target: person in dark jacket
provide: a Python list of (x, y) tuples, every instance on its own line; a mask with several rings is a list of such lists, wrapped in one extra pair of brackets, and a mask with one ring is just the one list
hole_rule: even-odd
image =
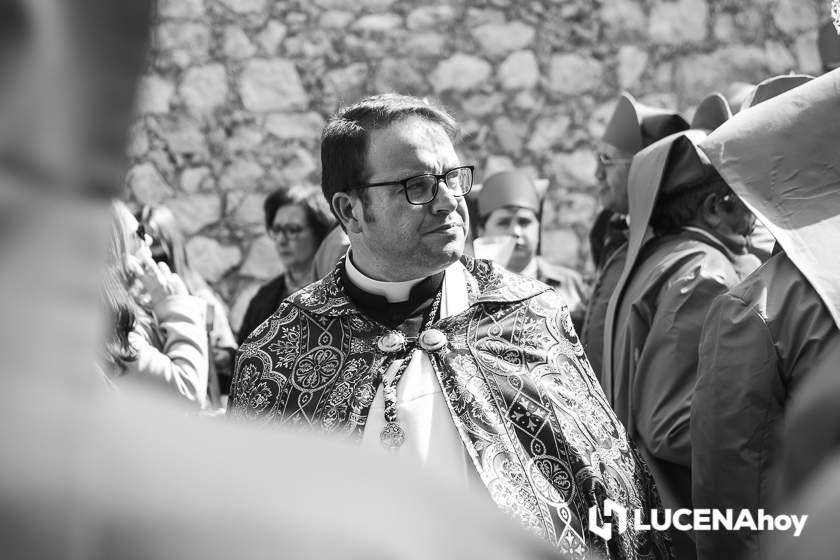
[[(264, 203), (265, 224), (268, 234), (274, 242), (279, 257), (284, 267), (284, 272), (260, 288), (249, 304), (238, 333), (238, 344), (242, 343), (248, 336), (255, 329), (277, 309), (284, 298), (318, 278), (313, 278), (313, 263), (320, 260), (317, 256), (325, 239), (336, 237), (336, 221), (320, 190), (316, 187), (295, 187), (291, 189), (279, 189), (270, 194)], [(330, 244), (342, 246), (340, 242)]]
[(580, 338), (595, 373), (600, 374), (602, 367), (601, 361), (604, 345), (604, 329), (607, 306), (626, 261), (627, 249), (628, 176), (633, 156), (644, 148), (665, 137), (689, 128), (689, 124), (678, 112), (647, 106), (636, 102), (632, 96), (624, 92), (620, 98), (601, 140), (598, 144), (598, 163), (596, 178), (602, 186), (601, 193), (604, 209), (597, 218), (590, 234), (590, 243), (596, 271), (596, 278), (586, 311)]
[[(840, 275), (836, 250), (840, 232), (840, 175), (836, 164), (838, 135), (835, 117), (840, 109), (840, 70), (836, 70), (740, 113), (699, 144), (719, 173), (768, 229), (778, 243), (777, 253), (738, 286), (716, 299), (704, 321), (691, 417), (693, 507), (742, 510), (773, 509), (812, 476), (838, 446), (837, 365), (840, 354), (840, 293), (837, 280)], [(768, 558), (773, 548), (758, 531), (746, 529), (730, 532), (696, 533), (699, 559), (733, 558), (751, 559)]]
[[(602, 383), (608, 400), (645, 457), (654, 476), (665, 507), (673, 510), (691, 507), (691, 442), (689, 438), (689, 417), (697, 364), (697, 349), (704, 317), (715, 297), (729, 289), (760, 264), (758, 258), (747, 252), (747, 240), (755, 220), (695, 146), (706, 134), (704, 130), (695, 129), (663, 139), (636, 155), (629, 178), (634, 195), (630, 201), (631, 227), (627, 263), (612, 298), (607, 313)], [(670, 529), (677, 559), (688, 559), (696, 557), (692, 531)]]

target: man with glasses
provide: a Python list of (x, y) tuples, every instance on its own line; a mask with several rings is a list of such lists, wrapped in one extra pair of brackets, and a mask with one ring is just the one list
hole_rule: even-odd
[(596, 177), (601, 187), (603, 210), (596, 219), (590, 234), (591, 249), (597, 275), (581, 332), (581, 341), (595, 373), (601, 375), (605, 319), (608, 304), (625, 264), (626, 255), (628, 198), (628, 177), (633, 156), (644, 148), (665, 137), (689, 128), (689, 124), (677, 112), (648, 106), (636, 102), (631, 95), (624, 93), (620, 98), (602, 137), (596, 148), (598, 152), (598, 163)]
[(669, 545), (661, 534), (614, 530), (608, 541), (589, 530), (588, 511), (610, 499), (645, 516), (660, 503), (644, 464), (611, 411), (575, 337), (568, 311), (559, 296), (545, 284), (507, 271), (490, 262), (463, 256), (468, 220), (464, 198), (473, 185), (473, 167), (460, 161), (453, 144), (457, 124), (445, 111), (417, 98), (391, 94), (371, 97), (340, 111), (325, 128), (322, 144), (323, 193), (351, 241), (351, 249), (332, 274), (287, 298), (270, 318), (255, 330), (239, 351), (229, 413), (262, 424), (276, 423), (313, 429), (358, 442), (381, 458), (383, 471), (400, 468), (388, 455), (399, 455), (461, 486), (483, 489), (500, 508), (574, 559), (595, 551), (614, 558), (669, 558)]

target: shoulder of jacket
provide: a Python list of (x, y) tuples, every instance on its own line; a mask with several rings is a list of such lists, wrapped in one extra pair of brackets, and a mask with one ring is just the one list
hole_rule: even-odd
[(473, 278), (478, 292), (475, 299), (474, 303), (513, 303), (525, 300), (551, 289), (548, 285), (536, 279), (508, 271), (493, 261), (463, 257), (462, 262), (469, 275)]
[(732, 261), (722, 250), (697, 239), (676, 237), (660, 243), (654, 247), (642, 264), (647, 263), (659, 278), (663, 278), (667, 287), (674, 284), (699, 283), (711, 283), (719, 284), (728, 288), (737, 284), (739, 280), (737, 272)]

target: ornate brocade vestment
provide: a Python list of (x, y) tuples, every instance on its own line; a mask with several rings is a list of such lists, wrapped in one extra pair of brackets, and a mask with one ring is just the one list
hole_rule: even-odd
[[(479, 475), (498, 507), (575, 559), (595, 550), (612, 558), (672, 558), (666, 536), (653, 532), (637, 532), (631, 527), (620, 535), (614, 522), (612, 539), (605, 541), (588, 530), (588, 510), (609, 498), (649, 519), (649, 510), (661, 507), (649, 472), (606, 402), (576, 336), (565, 302), (545, 284), (508, 272), (489, 261), (462, 258), (469, 303), (466, 311), (440, 320), (432, 326), (448, 335), (447, 349), (429, 355), (459, 435)], [(229, 414), (250, 421), (304, 426), (356, 440), (361, 438), (380, 379), (375, 375), (389, 359), (376, 342), (388, 329), (364, 315), (341, 289), (339, 266), (333, 274), (292, 295), (239, 349)]]

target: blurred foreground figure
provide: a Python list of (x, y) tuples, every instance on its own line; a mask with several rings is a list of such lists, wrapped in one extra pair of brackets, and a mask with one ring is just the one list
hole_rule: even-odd
[(596, 270), (596, 279), (586, 311), (584, 323), (580, 333), (580, 339), (596, 375), (601, 375), (604, 346), (604, 329), (608, 304), (626, 262), (627, 250), (628, 177), (633, 156), (644, 148), (665, 137), (689, 128), (689, 124), (676, 112), (644, 105), (637, 102), (629, 94), (625, 93), (620, 97), (602, 138), (598, 145), (598, 162), (596, 177), (600, 184), (603, 208), (590, 232), (591, 249)]
[[(668, 538), (661, 533), (632, 530), (619, 534), (616, 523), (609, 541), (589, 530), (587, 512), (609, 498), (648, 517), (660, 504), (650, 475), (606, 402), (574, 332), (566, 304), (545, 284), (505, 270), (491, 261), (462, 257), (468, 225), (465, 198), (473, 186), (473, 167), (460, 162), (452, 142), (457, 125), (449, 114), (421, 99), (393, 94), (369, 97), (341, 111), (326, 125), (322, 141), (323, 193), (351, 240), (351, 250), (330, 275), (291, 296), (240, 347), (229, 411), (236, 417), (258, 423), (306, 427), (360, 443), (369, 455), (384, 460), (395, 453), (468, 487), (483, 487), (498, 507), (575, 559), (596, 551), (614, 558), (669, 558)], [(278, 490), (299, 483), (280, 477), (271, 481)], [(355, 480), (342, 473), (345, 483), (353, 486)]]
[(837, 521), (840, 517), (840, 453), (835, 449), (833, 454), (814, 475), (802, 481), (802, 488), (790, 500), (785, 502), (782, 511), (799, 512), (809, 515), (801, 536), (795, 537), (789, 532), (782, 532), (768, 535), (765, 557), (769, 560), (822, 560), (835, 557), (840, 549), (840, 534)]
[[(241, 427), (190, 419), (152, 396), (113, 392), (97, 374), (94, 366), (108, 329), (99, 299), (108, 246), (110, 224), (108, 195), (118, 193), (119, 177), (108, 183), (109, 170), (121, 168), (125, 132), (110, 127), (129, 120), (136, 78), (142, 67), (150, 7), (148, 2), (0, 0), (0, 121), (21, 121), (34, 128), (0, 126), (0, 301), (5, 319), (0, 329), (3, 390), (0, 394), (0, 446), (3, 458), (0, 473), (0, 539), (3, 559), (56, 558), (85, 560), (278, 558), (405, 559), (423, 558), (550, 559), (557, 555), (504, 518), (489, 504), (418, 476), (409, 465), (360, 457), (359, 451), (316, 440), (247, 431)], [(76, 117), (89, 102), (114, 120), (83, 119), (68, 128), (52, 117)], [(58, 81), (45, 90), (22, 75)], [(287, 488), (263, 483), (277, 476), (291, 482)], [(230, 481), (230, 493), (220, 495), (214, 491), (222, 480)], [(71, 65), (56, 75), (52, 56)], [(87, 95), (70, 99), (67, 92), (83, 85)], [(87, 71), (94, 82), (77, 74)]]
[[(696, 378), (697, 352), (703, 320), (714, 298), (733, 286), (760, 264), (756, 257), (747, 253), (747, 241), (754, 219), (695, 145), (730, 115), (724, 97), (714, 94), (698, 110), (697, 124), (706, 130), (694, 129), (666, 137), (638, 153), (632, 163), (629, 180), (630, 233), (627, 262), (610, 302), (606, 323), (604, 363), (601, 380), (608, 400), (636, 443), (653, 472), (665, 509), (691, 508), (691, 449), (689, 429), (691, 398)], [(696, 555), (692, 534), (672, 528), (671, 533), (677, 558), (690, 559)], [(717, 119), (702, 119), (709, 106), (714, 109)]]
[(509, 258), (499, 254), (483, 257), (495, 260), (510, 271), (540, 280), (555, 289), (562, 297), (568, 307), (576, 332), (581, 328), (589, 291), (580, 273), (569, 268), (551, 263), (539, 256), (541, 241), (541, 219), (542, 201), (532, 180), (526, 173), (518, 170), (510, 170), (494, 174), (486, 179), (477, 197), (478, 232), (483, 241), (475, 241), (476, 246), (481, 248), (491, 243), (508, 249)]
[[(82, 560), (199, 558), (204, 559), (403, 559), (550, 560), (557, 553), (506, 519), (485, 499), (423, 476), (411, 465), (393, 458), (375, 460), (358, 449), (304, 435), (271, 433), (209, 419), (189, 418), (139, 394), (117, 397), (90, 377), (84, 385), (43, 387), (43, 380), (14, 383), (10, 396), (25, 404), (25, 396), (37, 391), (52, 420), (14, 403), (0, 411), (5, 427), (0, 437), (4, 452), (3, 471), (0, 475), (0, 531), (5, 559), (70, 558)], [(228, 480), (228, 493), (215, 492), (220, 480)], [(265, 484), (279, 476), (289, 484)]]
[[(840, 361), (840, 271), (836, 252), (840, 233), (840, 141), (836, 119), (840, 111), (840, 71), (836, 70), (738, 114), (700, 143), (703, 150), (722, 177), (772, 233), (782, 250), (740, 284), (714, 302), (703, 327), (691, 424), (693, 455), (693, 496), (695, 508), (773, 508), (778, 491), (802, 482), (840, 440), (838, 365)], [(699, 558), (767, 558), (769, 550), (756, 531), (697, 533)], [(776, 476), (781, 458), (782, 468), (783, 477)]]

